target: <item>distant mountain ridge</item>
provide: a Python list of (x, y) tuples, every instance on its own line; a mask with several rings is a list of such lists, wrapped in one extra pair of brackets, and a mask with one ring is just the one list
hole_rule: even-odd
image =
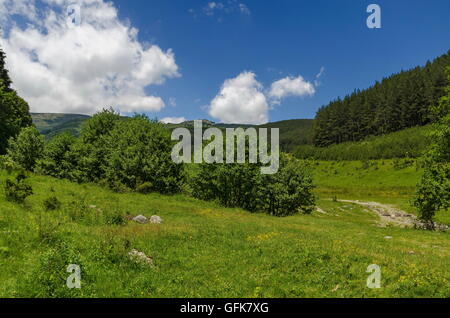
[[(262, 125), (228, 124), (217, 123), (207, 120), (203, 120), (203, 128), (216, 127), (220, 129), (243, 127), (244, 128), (252, 127), (259, 128), (280, 128), (280, 145), (283, 151), (292, 151), (296, 146), (310, 144), (312, 143), (312, 137), (313, 119), (294, 119), (270, 123)], [(32, 113), (33, 122), (39, 131), (49, 139), (56, 135), (65, 132), (69, 132), (75, 136), (79, 135), (83, 122), (90, 118), (91, 116), (74, 114)], [(193, 129), (194, 121), (187, 121), (179, 124), (164, 124), (170, 130), (181, 127)]]

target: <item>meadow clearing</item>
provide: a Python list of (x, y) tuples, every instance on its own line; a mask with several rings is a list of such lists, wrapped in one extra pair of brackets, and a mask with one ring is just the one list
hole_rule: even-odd
[[(42, 176), (31, 176), (29, 180), (35, 193), (22, 205), (7, 202), (1, 188), (0, 195), (0, 297), (290, 297), (450, 297), (450, 274), (446, 265), (450, 263), (450, 233), (419, 230), (380, 224), (380, 217), (363, 206), (339, 201), (344, 199), (381, 202), (414, 214), (409, 202), (422, 172), (420, 166), (406, 161), (381, 160), (366, 162), (318, 162), (313, 164), (318, 210), (310, 215), (297, 215), (281, 218), (235, 209), (224, 208), (213, 202), (200, 201), (185, 195), (164, 196), (159, 194), (115, 193), (92, 184), (78, 184)], [(382, 273), (381, 289), (368, 289), (366, 283), (369, 274), (366, 270), (370, 264), (380, 265)], [(78, 264), (81, 268), (81, 289), (67, 289), (68, 264)], [(163, 224), (139, 224), (129, 219), (140, 214), (147, 216), (158, 215), (163, 219)], [(42, 202), (50, 196), (56, 196), (63, 204), (56, 211), (46, 211)], [(129, 254), (134, 248), (152, 258), (153, 266), (132, 259)], [(450, 224), (449, 215), (443, 212), (436, 216), (439, 222)], [(0, 174), (0, 183), (4, 184), (8, 174), (4, 170)]]

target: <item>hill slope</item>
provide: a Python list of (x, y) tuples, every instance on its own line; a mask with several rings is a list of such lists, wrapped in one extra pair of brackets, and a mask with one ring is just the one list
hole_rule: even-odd
[(90, 116), (74, 114), (60, 114), (38, 113), (33, 113), (32, 116), (33, 122), (38, 130), (44, 135), (49, 138), (63, 132), (67, 131), (77, 136), (79, 133), (82, 123), (86, 120), (90, 118)]
[(445, 72), (446, 66), (450, 66), (450, 51), (421, 67), (417, 67), (408, 71), (403, 71), (386, 78), (365, 90), (357, 90), (343, 99), (338, 99), (323, 107), (317, 112), (314, 129), (314, 145), (319, 146), (325, 146), (350, 141), (359, 141), (371, 135), (380, 135), (405, 129), (410, 127), (426, 125), (434, 119), (431, 114), (430, 107), (437, 104), (439, 98), (444, 95), (447, 79)]
[(429, 135), (432, 126), (428, 126), (408, 128), (397, 132), (380, 136), (371, 136), (359, 142), (347, 142), (326, 147), (315, 147), (311, 145), (304, 145), (296, 147), (293, 152), (298, 158), (305, 159), (330, 160), (365, 160), (382, 159), (405, 158), (416, 158), (422, 155), (431, 143), (431, 138)]
[[(311, 144), (312, 140), (312, 132), (313, 120), (309, 119), (298, 119), (296, 120), (289, 120), (271, 123), (259, 126), (248, 125), (226, 124), (215, 123), (205, 120), (203, 122), (204, 129), (211, 127), (216, 127), (221, 129), (242, 127), (243, 128), (253, 127), (270, 128), (280, 128), (280, 140), (281, 148), (285, 151), (291, 151), (296, 146), (307, 144)], [(67, 131), (77, 136), (79, 133), (82, 123), (91, 117), (85, 115), (63, 114), (48, 114), (36, 113), (32, 115), (33, 121), (39, 131), (43, 134), (50, 138), (55, 135)], [(182, 127), (184, 128), (193, 129), (193, 121), (189, 121), (179, 124), (167, 124), (166, 127), (171, 130)]]
[[(421, 231), (396, 227), (381, 227), (379, 216), (360, 205), (327, 200), (327, 194), (318, 203), (321, 212), (284, 218), (277, 218), (262, 214), (253, 214), (237, 209), (229, 209), (180, 195), (174, 196), (129, 194), (117, 194), (93, 185), (80, 185), (47, 177), (33, 176), (30, 181), (35, 191), (24, 206), (5, 202), (4, 195), (0, 190), (0, 229), (4, 234), (0, 236), (0, 297), (262, 297), (450, 297), (450, 272), (443, 264), (450, 264), (450, 233)], [(120, 225), (118, 216), (128, 217), (126, 213), (162, 216), (163, 224), (139, 224), (129, 221)], [(67, 264), (79, 264), (82, 271), (82, 289), (67, 289), (65, 283), (68, 276)], [(369, 275), (366, 271), (369, 264), (378, 264), (382, 269), (382, 289), (370, 289), (365, 285)], [(58, 211), (45, 212), (42, 202), (50, 196), (57, 196), (64, 206)], [(154, 266), (137, 263), (128, 255), (134, 248), (153, 258)], [(0, 170), (0, 184), (8, 177)]]

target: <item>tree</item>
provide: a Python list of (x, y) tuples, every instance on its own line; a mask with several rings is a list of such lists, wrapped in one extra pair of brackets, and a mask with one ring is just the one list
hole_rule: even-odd
[(44, 138), (34, 126), (24, 128), (16, 138), (11, 138), (9, 142), (9, 146), (7, 152), (7, 159), (11, 160), (18, 168), (26, 169), (24, 170), (28, 171), (33, 171), (37, 161), (41, 158), (44, 150)]
[(12, 82), (9, 76), (8, 71), (5, 66), (6, 62), (6, 57), (4, 52), (0, 48), (0, 86), (3, 86), (7, 90), (11, 91), (11, 86)]
[(11, 87), (12, 82), (5, 67), (5, 55), (0, 48), (0, 155), (5, 154), (9, 139), (18, 135), (22, 128), (32, 125), (32, 119), (29, 112), (29, 105), (21, 98), (17, 94)]
[(49, 175), (58, 178), (67, 178), (72, 179), (74, 169), (76, 169), (78, 156), (74, 152), (74, 147), (73, 147), (77, 140), (73, 135), (68, 132), (53, 137), (45, 146), (43, 157), (37, 163), (37, 172), (45, 175)]
[(433, 227), (433, 218), (436, 212), (442, 209), (448, 209), (450, 206), (450, 66), (447, 69), (449, 84), (446, 89), (446, 95), (441, 98), (438, 106), (434, 108), (434, 113), (438, 116), (442, 116), (441, 120), (436, 124), (432, 135), (434, 142), (424, 159), (426, 164), (425, 171), (421, 182), (418, 186), (417, 193), (415, 198), (414, 205), (418, 208), (421, 219), (427, 222)]
[(450, 64), (450, 51), (422, 67), (417, 67), (408, 71), (401, 72), (384, 79), (364, 91), (357, 90), (343, 99), (338, 99), (319, 109), (316, 116), (313, 132), (314, 145), (323, 147), (348, 141), (360, 141), (371, 135), (380, 135), (402, 130), (406, 128), (425, 125), (436, 120), (436, 116), (430, 111), (430, 107), (437, 102), (445, 94), (444, 89), (446, 85), (446, 77), (444, 67)]
[(179, 192), (183, 179), (183, 166), (173, 162), (171, 156), (173, 144), (171, 140), (169, 131), (161, 124), (155, 121), (151, 121), (145, 115), (137, 115), (133, 118), (125, 119), (116, 122), (114, 127), (105, 139), (104, 149), (106, 154), (105, 163), (105, 177), (110, 184), (119, 182), (129, 188), (136, 190), (141, 184), (147, 184), (147, 187), (156, 192), (165, 193), (174, 193)]
[(282, 153), (279, 171), (273, 175), (261, 175), (261, 165), (248, 163), (240, 164), (236, 163), (232, 164), (221, 163), (217, 164), (202, 163), (197, 174), (192, 179), (190, 183), (194, 197), (205, 200), (216, 200), (222, 205), (228, 207), (239, 207), (251, 212), (263, 211), (271, 215), (282, 217), (302, 213), (311, 213), (315, 205), (315, 198), (312, 192), (314, 186), (308, 167), (298, 160)]

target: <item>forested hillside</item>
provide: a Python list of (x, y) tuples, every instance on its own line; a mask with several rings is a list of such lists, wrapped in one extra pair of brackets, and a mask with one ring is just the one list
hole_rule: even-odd
[[(231, 124), (226, 124), (214, 123), (207, 120), (203, 120), (203, 129), (214, 127), (221, 129), (241, 127), (245, 129), (250, 127), (263, 128), (280, 128), (280, 145), (283, 151), (292, 152), (295, 147), (312, 143), (312, 134), (313, 120), (309, 119), (295, 119), (265, 124), (260, 126)], [(49, 139), (64, 132), (70, 132), (73, 136), (78, 136), (82, 125), (91, 116), (70, 114), (58, 114), (32, 113), (33, 122), (39, 131)], [(177, 128), (187, 128), (193, 130), (194, 126), (194, 121), (187, 121), (180, 124), (166, 124), (165, 127), (170, 130)]]
[(359, 141), (371, 135), (380, 135), (401, 130), (410, 127), (426, 125), (434, 120), (430, 107), (437, 104), (439, 98), (444, 95), (444, 88), (447, 83), (445, 72), (445, 67), (450, 65), (450, 51), (424, 66), (401, 72), (384, 79), (364, 91), (357, 90), (343, 99), (334, 100), (330, 104), (319, 109), (315, 120), (313, 136), (314, 144), (321, 147), (348, 141)]
[(298, 146), (292, 151), (297, 158), (306, 159), (327, 160), (333, 160), (337, 161), (344, 160), (366, 160), (387, 159), (410, 158), (419, 158), (429, 146), (432, 140), (430, 135), (431, 129), (431, 125), (421, 127), (415, 127), (409, 128), (396, 132), (379, 136), (371, 136), (361, 141), (355, 142), (346, 142), (339, 144), (335, 144), (325, 147), (317, 147), (310, 145), (304, 145)]
[(83, 115), (69, 114), (53, 114), (37, 113), (33, 113), (32, 116), (33, 122), (41, 134), (45, 135), (48, 138), (50, 138), (64, 132), (69, 132), (74, 135), (78, 137), (81, 127), (82, 123), (86, 120), (90, 118), (90, 116)]

